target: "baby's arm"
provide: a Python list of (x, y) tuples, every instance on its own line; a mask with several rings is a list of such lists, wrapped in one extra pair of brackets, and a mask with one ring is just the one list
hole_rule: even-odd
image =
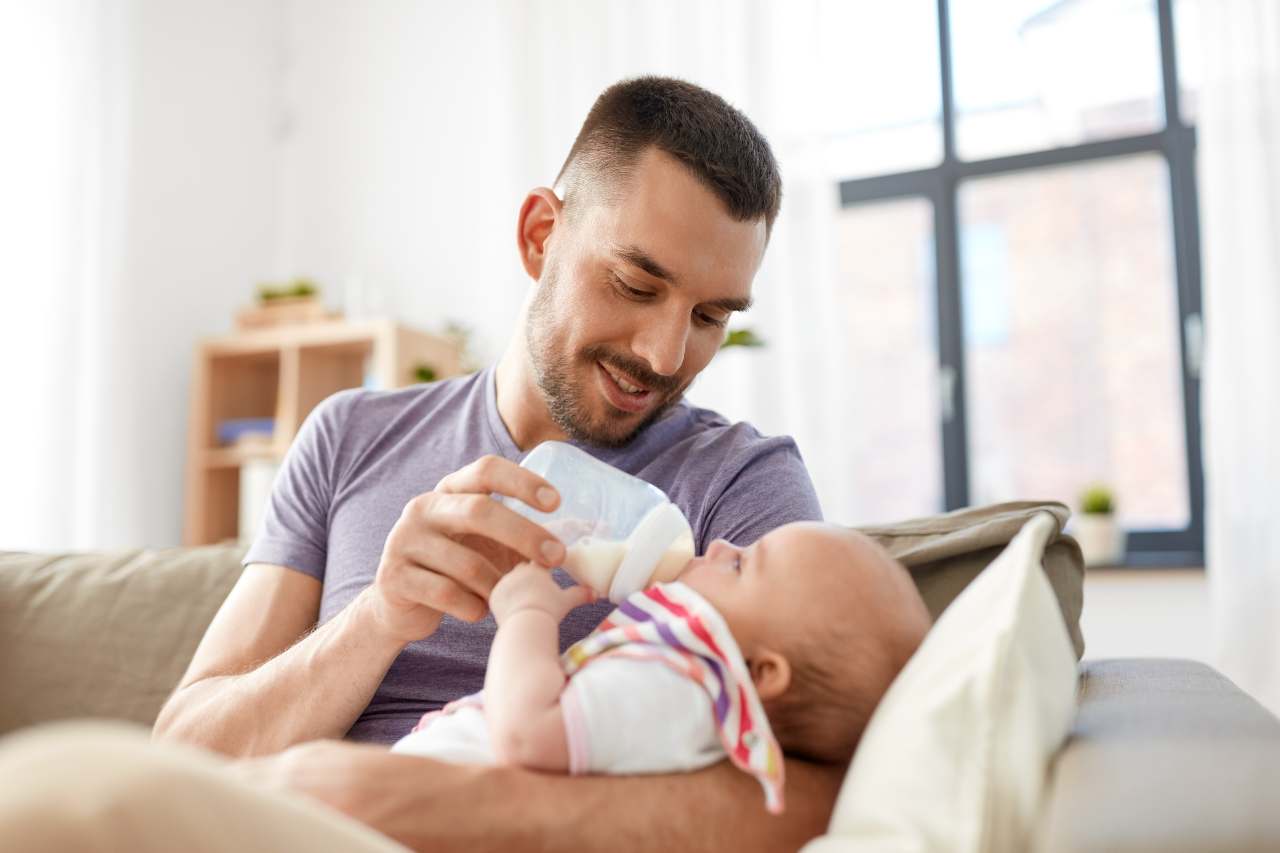
[(568, 746), (559, 698), (567, 680), (558, 658), (558, 624), (571, 609), (595, 600), (595, 593), (584, 585), (561, 589), (544, 568), (522, 563), (497, 583), (488, 602), (498, 624), (488, 663), (484, 687), (484, 706), (494, 753), (499, 762), (539, 770), (567, 773), (569, 766)]

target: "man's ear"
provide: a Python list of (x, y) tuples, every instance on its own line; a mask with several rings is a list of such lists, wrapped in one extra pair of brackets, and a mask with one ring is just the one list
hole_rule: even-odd
[(789, 662), (782, 654), (766, 648), (761, 648), (746, 661), (758, 695), (762, 701), (769, 701), (782, 695), (790, 687), (791, 671)]
[(547, 244), (555, 226), (562, 216), (563, 204), (554, 191), (545, 187), (539, 187), (530, 191), (520, 209), (517, 232), (517, 243), (522, 263), (528, 275), (536, 281), (540, 280), (546, 257)]

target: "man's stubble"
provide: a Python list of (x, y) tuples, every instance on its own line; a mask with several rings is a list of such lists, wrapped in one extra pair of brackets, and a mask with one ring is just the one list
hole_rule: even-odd
[[(555, 323), (557, 316), (556, 302), (563, 284), (557, 267), (550, 262), (538, 283), (527, 315), (525, 333), (528, 354), (535, 380), (554, 423), (572, 440), (604, 447), (614, 448), (628, 445), (637, 435), (680, 401), (684, 389), (674, 377), (665, 377), (652, 372), (642, 361), (612, 352), (602, 345), (590, 345), (576, 355), (558, 351)], [(593, 391), (574, 382), (572, 369), (575, 361), (589, 369), (585, 372), (590, 376), (597, 361), (602, 361), (643, 382), (646, 386), (668, 397), (635, 426), (627, 428), (625, 413), (607, 410), (603, 422), (593, 417), (585, 402), (585, 397)], [(560, 311), (571, 310), (566, 304)]]

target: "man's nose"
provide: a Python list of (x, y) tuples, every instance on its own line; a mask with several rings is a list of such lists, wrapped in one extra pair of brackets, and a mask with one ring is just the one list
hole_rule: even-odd
[(639, 329), (633, 339), (632, 348), (634, 353), (645, 360), (653, 372), (663, 376), (671, 376), (677, 373), (683, 364), (690, 325), (689, 317), (682, 307), (679, 315), (670, 312)]

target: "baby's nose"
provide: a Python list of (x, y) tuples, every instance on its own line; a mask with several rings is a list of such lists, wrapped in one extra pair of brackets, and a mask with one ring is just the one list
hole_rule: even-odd
[(722, 555), (726, 552), (736, 551), (736, 547), (724, 539), (715, 539), (710, 544), (704, 556), (704, 559), (714, 559)]

